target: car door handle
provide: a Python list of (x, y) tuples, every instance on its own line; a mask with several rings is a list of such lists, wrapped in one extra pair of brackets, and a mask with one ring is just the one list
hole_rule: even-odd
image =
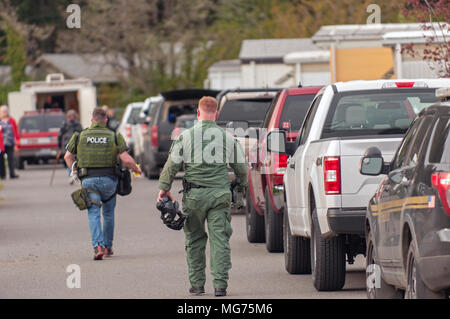
[(292, 169), (295, 169), (295, 163), (292, 163), (288, 166)]

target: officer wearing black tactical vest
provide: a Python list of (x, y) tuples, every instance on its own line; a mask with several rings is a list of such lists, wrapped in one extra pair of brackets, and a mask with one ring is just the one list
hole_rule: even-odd
[[(93, 204), (88, 210), (89, 225), (94, 249), (94, 260), (100, 260), (104, 257), (109, 257), (114, 254), (112, 249), (114, 228), (114, 211), (116, 203), (116, 192), (118, 180), (116, 169), (119, 157), (123, 164), (134, 172), (140, 174), (141, 170), (136, 164), (132, 157), (127, 152), (127, 148), (126, 143), (122, 135), (111, 130), (106, 127), (107, 116), (105, 111), (101, 108), (95, 108), (93, 114), (90, 127), (79, 133), (75, 132), (67, 146), (67, 151), (64, 157), (68, 167), (72, 167), (76, 159), (78, 168), (73, 170), (73, 174), (77, 174), (82, 182), (82, 187), (89, 190), (89, 197)], [(101, 208), (103, 217), (103, 231), (101, 225), (101, 219), (100, 212)]]

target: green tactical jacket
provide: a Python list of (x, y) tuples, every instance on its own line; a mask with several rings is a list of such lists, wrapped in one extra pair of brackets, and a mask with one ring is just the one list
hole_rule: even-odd
[(220, 127), (213, 121), (200, 121), (193, 127), (184, 131), (173, 143), (169, 153), (169, 156), (160, 176), (158, 186), (160, 190), (170, 190), (175, 175), (179, 172), (184, 162), (185, 166), (185, 179), (189, 182), (199, 186), (214, 188), (230, 189), (230, 185), (227, 164), (234, 170), (236, 176), (240, 178), (240, 188), (248, 186), (247, 166), (244, 152), (241, 145), (235, 138)]
[(116, 139), (115, 132), (107, 128), (105, 123), (93, 122), (91, 126), (79, 133), (75, 131), (67, 146), (67, 151), (77, 155), (78, 167), (81, 168), (98, 168), (115, 167), (117, 164), (117, 155), (127, 151), (126, 143), (122, 135), (119, 132)]

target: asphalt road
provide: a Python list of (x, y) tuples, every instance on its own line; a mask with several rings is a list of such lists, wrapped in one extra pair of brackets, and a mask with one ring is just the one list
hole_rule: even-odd
[[(155, 204), (157, 193), (157, 183), (143, 178), (133, 179), (133, 193), (126, 197), (119, 197), (116, 212), (116, 224), (114, 248), (116, 256), (102, 261), (93, 261), (86, 213), (78, 210), (71, 201), (70, 194), (77, 186), (69, 186), (66, 169), (58, 168), (54, 183), (50, 187), (51, 166), (41, 167), (31, 167), (24, 171), (19, 171), (19, 180), (6, 180), (0, 194), (0, 298), (191, 298), (187, 292), (189, 287), (185, 257), (183, 232), (172, 231), (162, 225)], [(359, 256), (355, 264), (348, 267), (345, 288), (338, 292), (317, 292), (313, 286), (310, 275), (290, 275), (284, 270), (284, 254), (269, 254), (263, 244), (248, 244), (245, 233), (245, 219), (243, 215), (233, 215), (232, 225), (234, 230), (231, 242), (233, 268), (230, 272), (229, 298), (366, 298), (365, 287), (364, 258)], [(68, 276), (67, 267), (73, 264), (79, 265), (81, 273), (81, 288), (67, 288), (66, 281)], [(206, 296), (197, 298), (213, 298), (212, 280), (207, 267)], [(181, 181), (176, 180), (174, 190), (181, 189)], [(175, 191), (178, 201), (182, 197)]]

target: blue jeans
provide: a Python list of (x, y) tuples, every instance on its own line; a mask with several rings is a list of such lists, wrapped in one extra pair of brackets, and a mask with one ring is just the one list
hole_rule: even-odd
[[(88, 209), (89, 224), (93, 247), (100, 246), (108, 248), (111, 248), (113, 243), (114, 227), (114, 211), (116, 204), (116, 196), (107, 202), (104, 202), (102, 206), (103, 222), (103, 232), (101, 225), (100, 207), (94, 204)], [(83, 179), (82, 184), (84, 188), (99, 192), (101, 196), (95, 193), (89, 193), (90, 200), (104, 201), (111, 197), (116, 191), (118, 180), (119, 179), (107, 176), (102, 177), (90, 177)]]

